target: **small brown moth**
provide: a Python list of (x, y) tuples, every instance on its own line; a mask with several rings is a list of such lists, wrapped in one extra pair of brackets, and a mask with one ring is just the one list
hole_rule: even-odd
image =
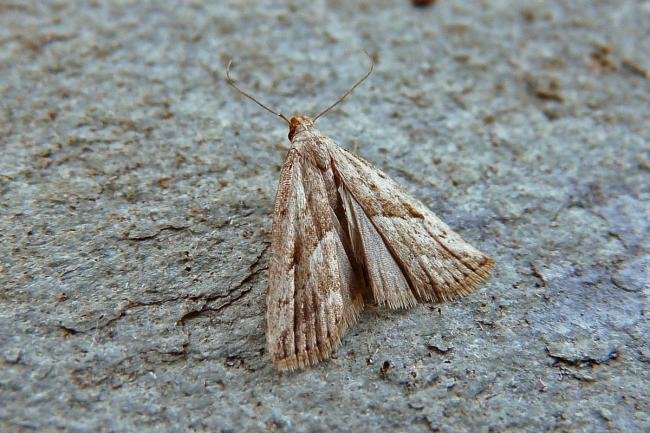
[(268, 346), (273, 363), (280, 370), (292, 370), (316, 364), (328, 358), (340, 343), (345, 330), (356, 320), (368, 301), (393, 308), (409, 308), (420, 302), (445, 302), (468, 294), (489, 276), (494, 261), (467, 243), (420, 202), (409, 195), (395, 182), (368, 162), (338, 146), (314, 126), (314, 122), (337, 105), (371, 74), (373, 67), (334, 103), (313, 118), (302, 115), (289, 118), (263, 104), (239, 88), (231, 78), (228, 64), (226, 76), (229, 84), (266, 110), (288, 122), (291, 146), (282, 168), (274, 209), (266, 316)]

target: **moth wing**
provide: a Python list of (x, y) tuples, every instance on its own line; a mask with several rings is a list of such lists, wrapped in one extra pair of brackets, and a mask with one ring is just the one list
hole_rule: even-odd
[(345, 212), (345, 219), (348, 224), (348, 231), (354, 255), (366, 271), (366, 280), (372, 292), (374, 300), (380, 305), (388, 304), (391, 308), (404, 308), (413, 306), (418, 302), (410, 290), (408, 281), (379, 233), (358, 202), (342, 184), (338, 189)]
[(383, 240), (385, 247), (389, 250), (408, 281), (413, 294), (418, 300), (440, 302), (449, 301), (470, 293), (489, 276), (494, 264), (493, 260), (467, 243), (423, 204), (406, 193), (400, 186), (381, 171), (362, 159), (337, 146), (332, 141), (329, 146), (334, 171), (340, 184), (358, 204)]
[(315, 364), (327, 358), (338, 345), (347, 327), (355, 321), (363, 307), (360, 282), (348, 257), (340, 237), (340, 231), (334, 213), (328, 201), (325, 182), (320, 170), (292, 148), (283, 166), (275, 203), (269, 271), (269, 287), (267, 295), (267, 341), (272, 361), (279, 370), (292, 370)]

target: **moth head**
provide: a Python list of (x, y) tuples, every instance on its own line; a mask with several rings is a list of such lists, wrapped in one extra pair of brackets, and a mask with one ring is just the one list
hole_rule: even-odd
[(313, 127), (314, 122), (309, 116), (293, 116), (289, 121), (289, 132), (288, 137), (290, 141), (291, 141), (296, 133), (301, 130)]

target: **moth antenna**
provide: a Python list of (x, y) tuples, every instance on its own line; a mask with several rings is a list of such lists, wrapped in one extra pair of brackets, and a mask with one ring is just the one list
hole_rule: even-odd
[(227, 83), (243, 95), (248, 98), (267, 111), (279, 117), (289, 124), (291, 123), (288, 118), (281, 113), (273, 110), (239, 87), (235, 83), (230, 74), (230, 68), (232, 64), (232, 59), (228, 63), (226, 70), (226, 75)]
[(351, 87), (340, 97), (332, 104), (315, 116), (313, 119), (314, 122), (320, 117), (328, 112), (344, 100), (348, 95), (354, 91), (354, 89), (364, 82), (368, 78), (372, 72), (374, 67), (374, 61), (365, 49), (364, 52), (369, 58), (371, 63), (368, 72)]

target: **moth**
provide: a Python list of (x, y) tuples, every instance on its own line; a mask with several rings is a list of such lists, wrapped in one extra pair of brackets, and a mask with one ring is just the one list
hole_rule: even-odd
[(315, 121), (342, 101), (371, 74), (373, 67), (334, 103), (313, 117), (300, 115), (289, 118), (263, 104), (236, 85), (230, 74), (231, 61), (226, 70), (227, 82), (246, 97), (288, 123), (291, 146), (282, 167), (274, 206), (266, 316), (268, 350), (273, 363), (280, 371), (300, 369), (326, 360), (339, 345), (347, 328), (355, 322), (366, 304), (386, 305), (393, 309), (414, 307), (418, 302), (446, 302), (470, 293), (489, 276), (494, 264), (492, 259), (466, 242), (424, 205), (404, 191), (398, 184), (370, 163), (340, 147), (315, 127)]

